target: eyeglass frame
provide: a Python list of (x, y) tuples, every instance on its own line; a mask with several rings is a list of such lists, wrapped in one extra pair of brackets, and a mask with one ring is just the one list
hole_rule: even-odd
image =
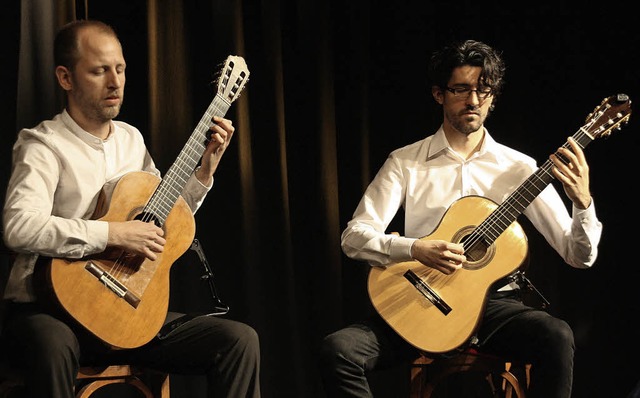
[[(445, 86), (444, 89), (452, 93), (456, 99), (462, 100), (466, 100), (470, 97), (472, 92), (475, 92), (480, 102), (484, 102), (488, 98), (493, 95), (493, 89), (489, 86), (485, 86), (479, 89), (472, 89), (468, 86), (452, 88), (452, 87)], [(484, 92), (480, 90), (489, 90)], [(455, 91), (460, 90), (460, 93)], [(465, 98), (464, 94), (467, 93)]]

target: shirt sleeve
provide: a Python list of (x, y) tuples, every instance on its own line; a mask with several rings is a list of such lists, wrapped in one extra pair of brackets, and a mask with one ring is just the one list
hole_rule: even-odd
[(78, 218), (65, 218), (52, 215), (53, 204), (61, 166), (53, 152), (42, 143), (34, 139), (23, 145), (18, 145), (13, 153), (14, 163), (11, 177), (8, 185), (3, 213), (4, 240), (9, 248), (18, 252), (31, 252), (53, 257), (79, 258), (91, 254), (103, 251), (106, 246), (108, 235), (108, 223), (101, 221), (91, 221)]
[(402, 168), (398, 161), (391, 156), (385, 162), (366, 190), (341, 237), (341, 243), (344, 253), (351, 258), (367, 262), (372, 266), (383, 266), (395, 262), (411, 260), (411, 246), (416, 239), (403, 237), (390, 233), (385, 233), (386, 229), (403, 203), (405, 189), (402, 176)]
[(211, 189), (213, 185), (213, 179), (209, 186), (203, 185), (197, 178), (194, 171), (190, 177), (187, 181), (181, 195), (185, 200), (191, 209), (194, 214), (195, 214), (202, 204), (208, 193)]
[(573, 205), (571, 215), (553, 185), (549, 185), (529, 207), (525, 213), (537, 230), (544, 236), (547, 241), (559, 254), (566, 263), (575, 268), (589, 268), (595, 263), (598, 253), (598, 247), (601, 237), (603, 227), (596, 215), (594, 199), (586, 210), (578, 209)]

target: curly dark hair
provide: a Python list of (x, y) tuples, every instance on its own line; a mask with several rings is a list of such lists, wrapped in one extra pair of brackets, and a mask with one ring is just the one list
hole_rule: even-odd
[(483, 42), (472, 40), (466, 40), (452, 43), (435, 52), (431, 56), (428, 71), (428, 76), (432, 86), (436, 86), (441, 88), (446, 87), (450, 79), (453, 69), (465, 65), (481, 67), (480, 84), (491, 88), (495, 102), (502, 91), (506, 67), (502, 58), (502, 54)]

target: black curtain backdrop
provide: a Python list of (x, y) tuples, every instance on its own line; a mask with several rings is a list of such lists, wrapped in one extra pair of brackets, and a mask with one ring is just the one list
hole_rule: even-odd
[[(59, 93), (52, 93), (51, 36), (33, 16), (55, 28), (72, 18), (96, 18), (113, 25), (119, 33), (128, 63), (125, 101), (119, 118), (141, 128), (160, 170), (167, 171), (214, 96), (216, 74), (228, 54), (243, 55), (252, 74), (246, 88), (227, 114), (236, 123), (236, 136), (217, 173), (213, 191), (196, 215), (197, 235), (213, 268), (218, 295), (232, 308), (226, 316), (253, 325), (260, 335), (262, 352), (262, 391), (264, 397), (324, 397), (317, 369), (317, 352), (322, 336), (373, 311), (366, 290), (367, 267), (342, 255), (339, 237), (367, 185), (390, 151), (434, 132), (442, 118), (424, 81), (428, 54), (451, 38), (476, 38), (502, 50), (508, 68), (504, 93), (486, 124), (495, 139), (529, 154), (541, 163), (581, 127), (587, 116), (605, 97), (621, 92), (640, 99), (638, 75), (640, 36), (635, 19), (622, 6), (584, 9), (555, 4), (500, 5), (436, 1), (393, 2), (280, 0), (260, 1), (178, 1), (43, 2), (8, 2), (2, 14), (2, 119), (2, 194), (9, 175), (11, 146), (20, 127), (29, 127), (61, 110)], [(625, 397), (640, 378), (636, 330), (631, 323), (638, 316), (637, 267), (633, 254), (634, 196), (619, 187), (633, 188), (637, 171), (638, 125), (633, 115), (629, 124), (606, 139), (595, 140), (587, 149), (593, 195), (604, 229), (598, 261), (592, 270), (575, 270), (567, 266), (523, 218), (532, 261), (527, 275), (551, 302), (550, 312), (570, 322), (577, 342), (574, 397)], [(212, 305), (206, 283), (200, 279), (203, 269), (195, 253), (188, 251), (171, 269), (171, 309), (205, 311)], [(409, 376), (407, 369), (390, 369), (371, 379), (378, 397), (405, 397)], [(173, 377), (172, 397), (195, 397), (204, 392), (203, 379), (196, 377)], [(403, 230), (400, 217), (389, 230)]]

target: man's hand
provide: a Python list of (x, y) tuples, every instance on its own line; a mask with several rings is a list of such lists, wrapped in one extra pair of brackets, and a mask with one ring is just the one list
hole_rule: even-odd
[(568, 140), (571, 150), (563, 147), (559, 148), (558, 153), (568, 161), (564, 162), (555, 154), (550, 155), (550, 159), (554, 165), (552, 171), (554, 175), (563, 185), (565, 193), (577, 208), (586, 209), (591, 203), (591, 197), (589, 185), (589, 167), (586, 161), (583, 151), (571, 136)]
[(459, 269), (466, 260), (463, 245), (449, 242), (442, 240), (417, 240), (412, 246), (411, 251), (412, 257), (416, 260), (425, 265), (435, 269), (447, 275), (452, 274), (455, 270)]
[(196, 172), (196, 176), (201, 183), (206, 186), (210, 185), (213, 176), (223, 155), (231, 140), (235, 130), (231, 120), (225, 119), (221, 117), (214, 116), (212, 120), (214, 122), (209, 131), (210, 137), (206, 145), (200, 168)]
[(109, 232), (107, 245), (120, 248), (129, 253), (135, 255), (139, 255), (153, 261), (157, 259), (157, 253), (163, 252), (163, 248), (167, 241), (163, 237), (164, 231), (152, 222), (145, 222), (137, 220), (122, 222), (109, 222)]

